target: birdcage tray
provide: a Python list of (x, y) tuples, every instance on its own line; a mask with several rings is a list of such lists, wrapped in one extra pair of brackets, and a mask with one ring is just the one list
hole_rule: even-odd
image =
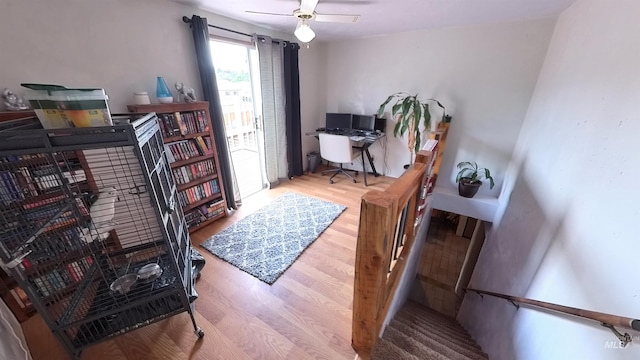
[(63, 330), (75, 334), (73, 338), (73, 345), (75, 348), (82, 349), (96, 343), (104, 341), (110, 338), (136, 329), (175, 315), (187, 310), (182, 302), (180, 294), (174, 292), (164, 296), (152, 298), (141, 304), (124, 309), (119, 309), (116, 313), (108, 315), (101, 314), (97, 319), (78, 325)]
[[(86, 281), (87, 286), (81, 288), (75, 297), (79, 300), (71, 303), (67, 312), (60, 322), (64, 326), (70, 326), (85, 322), (90, 322), (96, 319), (119, 312), (131, 307), (135, 307), (150, 301), (156, 297), (161, 297), (170, 292), (184, 291), (180, 279), (173, 268), (169, 255), (165, 253), (160, 256), (123, 266), (114, 271), (103, 270), (111, 266), (103, 258), (97, 266), (102, 270), (93, 272), (92, 277), (97, 280)], [(148, 282), (136, 282), (126, 294), (122, 294), (112, 291), (110, 287), (115, 280), (126, 273), (134, 274), (142, 267), (152, 262), (158, 263), (162, 270), (162, 274), (155, 280)]]

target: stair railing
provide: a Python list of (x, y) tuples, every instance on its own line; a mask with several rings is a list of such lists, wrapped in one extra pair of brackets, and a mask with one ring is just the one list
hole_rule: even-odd
[(472, 292), (481, 296), (485, 295), (505, 299), (519, 310), (520, 304), (527, 305), (534, 308), (541, 308), (591, 320), (599, 322), (603, 326), (610, 329), (619, 340), (621, 347), (624, 347), (632, 341), (632, 337), (627, 333), (621, 334), (615, 327), (633, 330), (640, 331), (640, 320), (632, 318), (576, 308), (566, 306), (537, 300), (492, 292), (470, 288), (466, 288), (464, 292)]
[(418, 201), (427, 177), (427, 173), (433, 156), (433, 152), (421, 151), (416, 155), (416, 162), (384, 192), (375, 190), (370, 191), (362, 197), (356, 252), (354, 284), (354, 295), (352, 333), (352, 347), (362, 356), (368, 356), (376, 343), (385, 318), (390, 307), (415, 239), (419, 217), (417, 211)]

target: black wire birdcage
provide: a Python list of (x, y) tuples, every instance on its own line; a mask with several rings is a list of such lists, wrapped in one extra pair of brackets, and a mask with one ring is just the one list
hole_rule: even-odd
[(3, 225), (0, 231), (0, 260), (22, 287), (37, 310), (71, 356), (78, 358), (86, 347), (159, 320), (185, 311), (189, 312), (197, 334), (202, 338), (203, 332), (197, 327), (193, 314), (193, 284), (189, 236), (181, 209), (176, 200), (176, 188), (166, 159), (161, 134), (154, 113), (143, 116), (128, 116), (130, 122), (108, 127), (60, 129), (38, 129), (26, 122), (0, 128), (0, 219)]

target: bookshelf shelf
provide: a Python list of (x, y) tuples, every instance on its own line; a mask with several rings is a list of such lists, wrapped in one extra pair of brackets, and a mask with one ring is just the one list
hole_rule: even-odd
[(183, 191), (189, 188), (212, 180), (217, 178), (218, 177), (217, 173), (213, 173), (215, 174), (208, 175), (197, 179), (188, 183), (184, 184), (178, 184), (177, 186), (177, 190), (179, 191)]
[(221, 193), (219, 192), (211, 196), (190, 204), (183, 206), (183, 211), (186, 212), (188, 211), (196, 208), (207, 203), (222, 199)]
[(209, 219), (202, 222), (190, 228), (190, 232), (194, 232), (202, 228), (211, 224), (219, 219), (226, 216), (222, 213)]
[[(0, 163), (0, 171), (4, 168), (25, 167), (30, 167), (46, 165), (50, 163), (49, 157), (38, 156), (34, 156), (33, 158), (16, 161), (9, 163)], [(63, 155), (55, 155), (54, 158), (56, 161), (61, 162), (76, 160), (75, 154), (66, 153)]]
[(164, 140), (165, 143), (173, 142), (188, 139), (192, 139), (196, 138), (200, 136), (201, 137), (209, 136), (211, 135), (207, 132), (201, 132), (197, 133), (185, 134), (184, 135), (169, 137), (165, 137)]
[(176, 161), (170, 164), (170, 167), (173, 169), (181, 167), (197, 162), (209, 159), (211, 159), (215, 156), (211, 155), (207, 155), (199, 156), (191, 158), (184, 160)]
[[(180, 179), (183, 184), (176, 181), (176, 187), (183, 204), (182, 208), (185, 218), (196, 219), (214, 214), (211, 218), (189, 226), (189, 232), (195, 231), (227, 215), (226, 197), (222, 191), (223, 187), (222, 179), (219, 172), (219, 156), (216, 149), (214, 134), (212, 128), (208, 102), (157, 104), (143, 105), (129, 105), (128, 110), (135, 113), (144, 113), (155, 112), (158, 116), (158, 121), (161, 128), (167, 156), (175, 179)], [(201, 206), (216, 203), (216, 212), (208, 215), (202, 214)], [(225, 209), (220, 213), (220, 207)]]
[[(86, 257), (87, 252), (91, 250), (92, 243), (89, 243), (68, 252), (64, 254), (64, 258), (63, 262), (58, 259), (52, 259), (39, 262), (33, 266), (29, 267), (24, 270), (24, 274), (29, 276), (46, 273), (59, 267), (61, 262), (67, 264), (67, 265), (82, 259)], [(101, 247), (109, 248), (113, 246), (113, 242), (108, 239), (104, 243), (104, 245), (98, 245)], [(96, 243), (92, 245), (96, 248)]]

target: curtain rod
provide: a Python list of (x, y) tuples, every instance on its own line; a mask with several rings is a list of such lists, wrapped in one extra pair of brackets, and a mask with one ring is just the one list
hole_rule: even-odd
[[(225, 31), (253, 38), (255, 36), (243, 32), (237, 31), (230, 29), (209, 24), (208, 25), (208, 26), (214, 28)], [(191, 19), (187, 16), (183, 16), (182, 19), (184, 23), (191, 23)], [(284, 42), (283, 40), (279, 40), (273, 39), (272, 42), (277, 43), (279, 44)]]

